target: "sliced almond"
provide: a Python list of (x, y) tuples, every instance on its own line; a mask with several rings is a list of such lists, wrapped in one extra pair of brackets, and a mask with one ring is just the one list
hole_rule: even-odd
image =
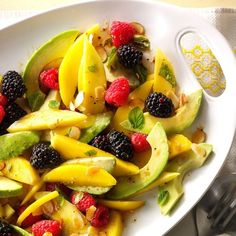
[(188, 97), (183, 93), (180, 94), (179, 103), (179, 107), (181, 107), (187, 103), (188, 101)]
[(103, 48), (105, 47), (99, 46), (97, 48), (96, 46), (96, 51), (97, 51), (103, 63), (105, 63), (107, 60), (108, 56), (106, 50)]
[(89, 207), (86, 211), (86, 219), (89, 221), (91, 221), (93, 217), (96, 210), (96, 207), (93, 205)]
[(74, 139), (77, 140), (79, 139), (81, 132), (79, 128), (74, 126), (72, 127), (71, 128), (69, 133), (69, 137)]
[(193, 143), (198, 143), (196, 144), (200, 143), (203, 143), (206, 139), (206, 134), (203, 129), (204, 128), (197, 128), (197, 129), (193, 134), (191, 140)]
[(166, 95), (171, 99), (175, 109), (177, 109), (179, 106), (179, 102), (180, 102), (178, 97), (177, 96), (173, 91), (174, 90), (169, 90)]

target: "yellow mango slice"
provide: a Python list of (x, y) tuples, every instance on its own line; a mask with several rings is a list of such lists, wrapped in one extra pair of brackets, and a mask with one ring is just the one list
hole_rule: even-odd
[(8, 132), (14, 132), (30, 130), (37, 130), (54, 129), (57, 127), (71, 126), (75, 126), (74, 125), (79, 127), (80, 123), (84, 121), (87, 117), (86, 115), (80, 113), (67, 110), (54, 110), (50, 109), (48, 110), (38, 111), (31, 113), (28, 114), (12, 124), (8, 129)]
[[(39, 191), (42, 187), (44, 183), (43, 179), (42, 179), (43, 177), (41, 177), (39, 181), (39, 182), (32, 186), (31, 187), (28, 191), (28, 192), (21, 203), (21, 205), (24, 205), (25, 204), (34, 197), (35, 193)], [(42, 175), (44, 176), (46, 174)]]
[(174, 179), (181, 174), (177, 172), (163, 172), (153, 183), (149, 185), (145, 188), (139, 191), (133, 195), (132, 195), (133, 197), (139, 195), (140, 195), (147, 192), (152, 190), (153, 189), (159, 186), (163, 185), (168, 182), (169, 182)]
[(128, 119), (128, 115), (131, 110), (135, 107), (137, 106), (143, 109), (144, 105), (144, 102), (146, 98), (149, 94), (152, 88), (153, 84), (153, 80), (148, 80), (150, 81), (147, 81), (141, 85), (129, 94), (129, 99), (127, 104), (118, 108), (112, 120), (111, 127), (112, 128), (118, 131), (123, 132), (126, 134), (126, 135), (130, 133), (119, 124), (127, 119)]
[(21, 224), (27, 216), (28, 216), (32, 213), (34, 212), (41, 206), (47, 202), (57, 197), (58, 195), (59, 197), (59, 193), (56, 191), (54, 191), (40, 198), (27, 207), (20, 215), (17, 221), (17, 225), (21, 225)]
[(144, 205), (146, 203), (143, 201), (134, 200), (132, 201), (118, 201), (108, 200), (98, 199), (98, 202), (110, 208), (122, 211), (129, 211), (134, 210)]
[(95, 114), (103, 112), (105, 106), (105, 102), (104, 95), (106, 87), (106, 77), (105, 73), (104, 66), (99, 55), (93, 45), (89, 41), (86, 36), (84, 38), (84, 43), (83, 56), (81, 66), (79, 73), (79, 91), (82, 91), (84, 94), (84, 98), (82, 103), (80, 106), (81, 110), (86, 113)]
[(155, 56), (154, 78), (153, 91), (156, 92), (160, 92), (166, 95), (167, 95), (167, 92), (171, 90), (175, 93), (176, 81), (174, 74), (174, 70), (173, 67), (168, 59), (164, 53), (159, 49), (158, 49)]
[(100, 232), (105, 232), (105, 235), (108, 236), (122, 236), (123, 227), (122, 218), (121, 214), (117, 211), (113, 210), (111, 210), (110, 215), (110, 219), (108, 225)]
[[(113, 157), (116, 161), (116, 165), (114, 170), (112, 175), (116, 176), (133, 175), (139, 173), (139, 168), (135, 165), (129, 162), (124, 161), (117, 158), (111, 154), (107, 152), (103, 151), (88, 144), (80, 142), (71, 138), (60, 135), (55, 134), (52, 138), (51, 140), (51, 144), (53, 148), (57, 150), (64, 158), (68, 160), (73, 159), (87, 157), (91, 156), (94, 157)], [(67, 148), (64, 147), (66, 146)]]
[(93, 34), (100, 30), (100, 25), (96, 24), (79, 37), (71, 47), (69, 48), (62, 61), (59, 70), (59, 80), (60, 94), (63, 102), (68, 108), (70, 103), (73, 99), (78, 83), (78, 72), (83, 53), (84, 37), (88, 35), (89, 34)]
[(103, 187), (107, 187), (112, 186), (116, 184), (116, 180), (113, 176), (103, 169), (102, 168), (92, 167), (87, 166), (79, 164), (70, 164), (66, 165), (62, 165), (52, 170), (44, 176), (43, 180), (46, 182), (61, 182), (69, 184), (74, 184), (82, 186), (90, 186)]
[(20, 182), (23, 183), (31, 185), (37, 184), (40, 180), (40, 178), (37, 172), (31, 165), (29, 161), (24, 158), (20, 157), (17, 157), (4, 161), (4, 166), (5, 166), (2, 170), (3, 175), (9, 178)]
[(43, 104), (40, 108), (39, 111), (50, 109), (49, 105), (50, 101), (55, 100), (53, 101), (61, 102), (61, 98), (59, 92), (60, 91), (54, 90), (50, 90), (49, 93), (46, 98)]
[(171, 159), (178, 155), (190, 150), (191, 150), (191, 147), (192, 143), (188, 138), (181, 134), (176, 134), (169, 137), (169, 159)]

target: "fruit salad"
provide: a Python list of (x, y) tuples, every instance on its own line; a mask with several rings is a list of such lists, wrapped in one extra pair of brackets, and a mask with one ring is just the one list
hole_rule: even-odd
[(135, 22), (113, 21), (102, 26), (98, 24), (93, 25), (84, 32), (74, 29), (59, 33), (36, 50), (28, 61), (23, 71), (6, 70), (1, 77), (0, 96), (0, 236), (20, 235), (25, 236), (86, 236), (122, 236), (124, 213), (144, 207), (145, 203), (137, 198), (149, 191), (157, 193), (157, 210), (164, 215), (169, 215), (185, 191), (181, 182), (188, 171), (202, 166), (212, 151), (212, 145), (205, 143), (206, 135), (202, 126), (191, 132), (185, 130), (192, 125), (199, 113), (203, 95), (202, 89), (189, 94), (180, 88), (171, 62), (161, 49), (151, 49), (151, 43), (142, 24)]

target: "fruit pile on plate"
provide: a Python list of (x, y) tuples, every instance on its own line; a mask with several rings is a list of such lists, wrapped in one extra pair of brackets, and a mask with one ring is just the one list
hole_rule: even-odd
[(0, 113), (0, 235), (5, 236), (17, 235), (52, 236), (102, 235), (117, 236), (122, 235), (122, 212), (132, 211), (144, 205), (144, 201), (131, 199), (158, 187), (157, 202), (163, 215), (169, 214), (183, 194), (182, 179), (189, 170), (201, 167), (211, 152), (213, 147), (205, 142), (206, 135), (200, 126), (194, 133), (186, 135), (184, 131), (191, 126), (198, 115), (202, 99), (202, 89), (187, 95), (178, 87), (173, 67), (166, 55), (158, 49), (153, 59), (149, 40), (142, 25), (135, 22), (126, 22), (115, 21), (102, 27), (97, 24), (80, 34), (78, 30), (70, 30), (60, 33), (36, 50), (28, 62), (21, 76), (18, 72), (9, 70), (1, 78)]

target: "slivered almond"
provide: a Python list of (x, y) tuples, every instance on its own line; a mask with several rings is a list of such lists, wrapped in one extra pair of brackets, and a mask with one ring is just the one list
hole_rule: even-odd
[(52, 215), (55, 211), (55, 209), (52, 201), (50, 201), (46, 203), (42, 206), (42, 212), (46, 215)]
[(206, 139), (206, 134), (203, 129), (204, 128), (197, 128), (197, 129), (193, 134), (191, 140), (193, 143), (198, 143), (196, 144), (200, 143), (203, 143)]
[(169, 90), (166, 95), (171, 99), (175, 109), (177, 109), (179, 106), (180, 101), (178, 97), (176, 95), (172, 90)]
[(93, 205), (89, 207), (86, 211), (86, 219), (89, 221), (91, 221), (97, 208)]
[(179, 107), (181, 107), (187, 103), (188, 101), (188, 100), (187, 96), (183, 93), (180, 94), (179, 103)]

